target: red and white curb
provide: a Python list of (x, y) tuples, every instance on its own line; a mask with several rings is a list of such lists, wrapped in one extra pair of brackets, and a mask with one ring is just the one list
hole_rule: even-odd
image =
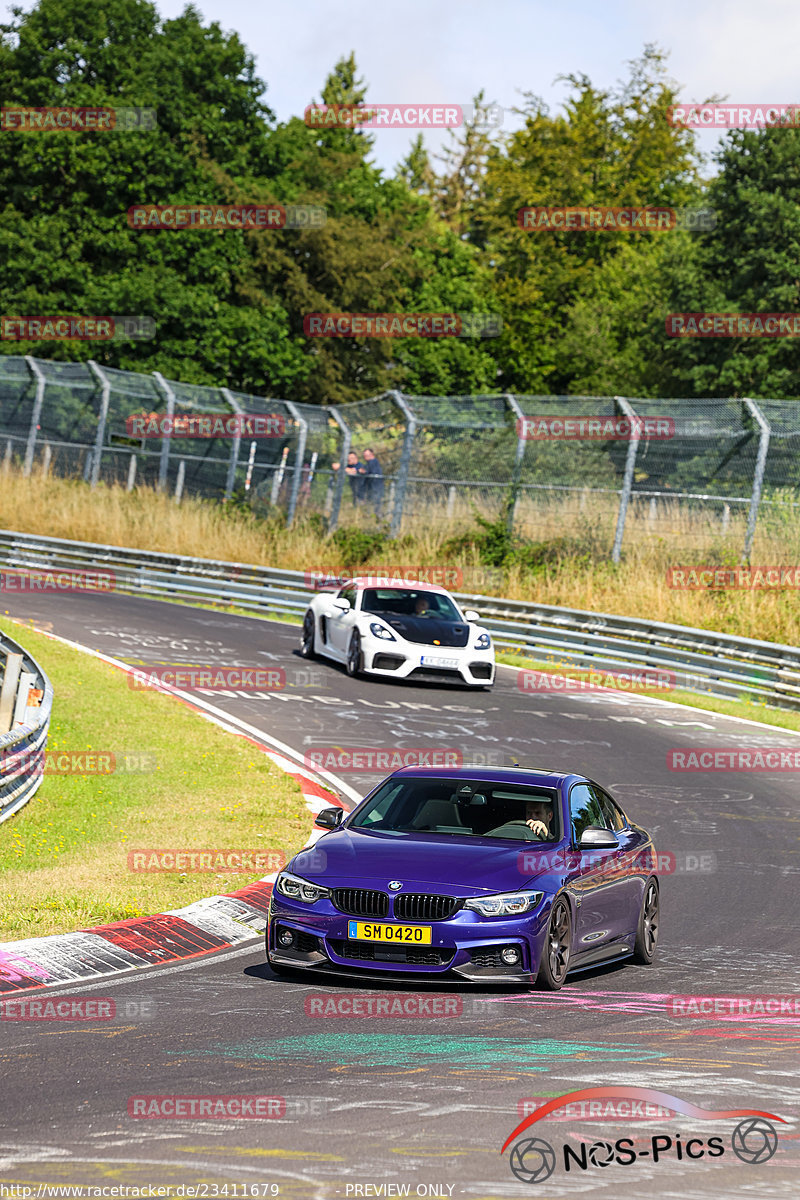
[[(237, 891), (205, 898), (176, 910), (69, 933), (0, 944), (0, 994), (100, 978), (126, 971), (192, 958), (237, 945), (263, 933), (276, 872)], [(313, 773), (294, 761), (294, 749), (207, 702), (167, 684), (160, 684), (158, 689), (172, 695), (214, 723), (257, 746), (277, 767), (298, 781), (307, 808), (314, 817), (323, 807), (345, 807), (343, 800), (322, 784), (325, 779), (356, 804), (362, 797), (343, 781), (323, 769)], [(127, 664), (80, 644), (47, 632), (46, 636), (100, 659), (126, 672), (133, 670)], [(306, 845), (312, 845), (323, 831), (312, 828)]]

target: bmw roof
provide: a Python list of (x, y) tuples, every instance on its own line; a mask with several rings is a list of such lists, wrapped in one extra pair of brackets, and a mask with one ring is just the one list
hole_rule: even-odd
[(448, 778), (503, 783), (535, 784), (542, 786), (557, 787), (569, 779), (586, 780), (586, 776), (573, 772), (559, 771), (543, 768), (514, 766), (490, 767), (465, 765), (459, 768), (449, 767), (431, 767), (409, 766), (403, 767), (392, 773), (393, 777)]

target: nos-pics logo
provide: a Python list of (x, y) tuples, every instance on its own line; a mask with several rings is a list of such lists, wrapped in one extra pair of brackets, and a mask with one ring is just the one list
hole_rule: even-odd
[[(560, 1160), (564, 1172), (581, 1172), (613, 1165), (631, 1166), (640, 1159), (657, 1164), (668, 1160), (694, 1162), (718, 1158), (730, 1151), (745, 1165), (758, 1165), (767, 1162), (777, 1152), (778, 1136), (773, 1122), (785, 1123), (784, 1119), (772, 1113), (752, 1109), (718, 1110), (703, 1109), (672, 1095), (648, 1088), (608, 1086), (580, 1090), (554, 1098), (535, 1110), (514, 1129), (502, 1147), (502, 1154), (513, 1144), (509, 1160), (510, 1169), (517, 1178), (527, 1184), (541, 1183), (553, 1175)], [(602, 1099), (636, 1100), (654, 1104), (700, 1121), (739, 1119), (731, 1134), (728, 1147), (723, 1136), (689, 1136), (663, 1132), (654, 1133), (640, 1143), (629, 1137), (571, 1144), (566, 1140), (559, 1151), (548, 1141), (539, 1136), (520, 1136), (553, 1112), (567, 1105)]]

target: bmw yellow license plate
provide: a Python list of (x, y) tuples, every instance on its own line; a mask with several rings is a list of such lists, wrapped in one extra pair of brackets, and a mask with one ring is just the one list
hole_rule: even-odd
[(348, 939), (353, 940), (363, 940), (401, 942), (405, 944), (432, 944), (432, 931), (430, 927), (379, 923), (368, 923), (350, 920), (348, 924)]

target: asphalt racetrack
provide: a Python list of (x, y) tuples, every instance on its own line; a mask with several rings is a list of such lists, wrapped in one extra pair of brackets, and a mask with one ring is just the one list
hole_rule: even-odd
[[(559, 994), (427, 984), (431, 996), (461, 997), (461, 1014), (423, 1017), (307, 1016), (309, 996), (412, 994), (414, 985), (275, 977), (264, 962), (263, 941), (188, 963), (136, 972), (124, 977), (37, 994), (112, 997), (132, 1019), (109, 1022), (1, 1021), (0, 1171), (4, 1184), (37, 1190), (40, 1184), (197, 1186), (194, 1196), (364, 1197), (369, 1196), (572, 1196), (787, 1197), (797, 1195), (798, 1016), (675, 1016), (668, 1005), (670, 996), (788, 996), (797, 989), (798, 780), (795, 773), (672, 771), (666, 764), (671, 748), (798, 746), (798, 736), (634, 697), (523, 693), (512, 670), (501, 669), (492, 692), (351, 680), (333, 663), (306, 664), (298, 657), (299, 627), (119, 595), (6, 596), (7, 611), (136, 666), (190, 664), (284, 668), (288, 686), (277, 692), (202, 695), (218, 708), (302, 752), (326, 746), (453, 748), (488, 761), (575, 770), (593, 776), (619, 798), (633, 820), (649, 829), (676, 869), (661, 877), (662, 919), (658, 958), (652, 968), (623, 964), (573, 977)], [(613, 1085), (658, 1091), (708, 1110), (757, 1109), (777, 1115), (778, 1150), (766, 1161), (756, 1129), (733, 1151), (735, 1119), (689, 1116), (638, 1107), (546, 1119), (521, 1136), (554, 1146), (557, 1165), (545, 1183), (523, 1179), (500, 1148), (525, 1114), (524, 1100)], [(283, 1096), (283, 1115), (266, 1120), (133, 1119), (127, 1114), (130, 1096), (173, 1095)], [(341, 770), (341, 777), (363, 795), (381, 775)], [(607, 1161), (622, 1137), (633, 1146), (632, 1162)], [(526, 1166), (546, 1162), (547, 1150), (531, 1147)], [(716, 1136), (725, 1153), (708, 1154), (709, 1139)], [(576, 1150), (566, 1171), (564, 1143)], [(677, 1153), (693, 1138), (693, 1154)]]

